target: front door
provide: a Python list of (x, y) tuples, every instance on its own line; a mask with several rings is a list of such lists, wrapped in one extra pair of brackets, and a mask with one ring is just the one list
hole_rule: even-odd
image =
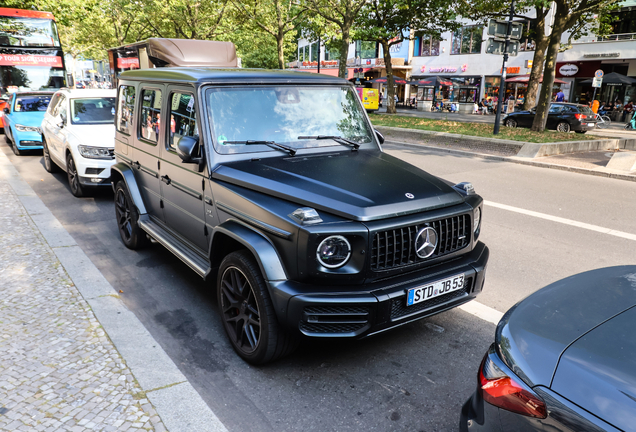
[[(161, 177), (162, 181), (162, 194), (166, 223), (182, 237), (205, 253), (208, 248), (208, 237), (205, 225), (205, 213), (203, 197), (205, 192), (206, 176), (207, 169), (200, 173), (198, 164), (192, 163), (184, 163), (177, 153), (176, 148), (180, 139), (185, 136), (192, 137), (200, 137), (198, 127), (195, 98), (193, 89), (174, 86), (168, 88), (168, 100), (165, 119), (165, 128), (163, 134), (166, 144), (163, 150)], [(200, 148), (198, 156), (202, 156)]]

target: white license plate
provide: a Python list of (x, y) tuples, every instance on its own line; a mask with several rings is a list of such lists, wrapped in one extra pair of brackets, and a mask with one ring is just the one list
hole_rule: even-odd
[(410, 289), (407, 294), (407, 307), (447, 293), (461, 289), (464, 287), (464, 274), (460, 274), (422, 286)]
[(596, 125), (593, 123), (588, 123), (589, 128), (590, 127), (594, 127)]

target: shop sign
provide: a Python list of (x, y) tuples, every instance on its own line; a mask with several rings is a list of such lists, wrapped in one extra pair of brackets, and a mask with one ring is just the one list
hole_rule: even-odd
[[(321, 61), (320, 63), (321, 67), (324, 67), (328, 68), (333, 67), (337, 67), (338, 65), (338, 61), (336, 60), (332, 60), (334, 61)], [(316, 61), (303, 61), (302, 63), (302, 67), (316, 67), (318, 66), (318, 62)]]
[[(506, 73), (509, 74), (519, 74), (521, 70), (521, 67), (507, 67), (506, 69)], [(502, 71), (502, 69), (500, 69), (500, 74)]]
[(26, 55), (0, 54), (0, 66), (39, 66), (62, 67), (62, 58), (59, 56), (33, 55)]
[(560, 74), (564, 76), (572, 76), (578, 73), (579, 69), (577, 65), (571, 64), (564, 64), (566, 65), (562, 65), (559, 69)]
[(525, 63), (525, 68), (527, 69), (531, 69), (533, 65), (533, 60), (526, 60)]
[(457, 68), (455, 67), (438, 67), (434, 68), (429, 68), (429, 72), (432, 73), (453, 73), (457, 72)]
[(118, 58), (117, 61), (117, 67), (120, 69), (129, 69), (127, 68), (134, 69), (138, 69), (140, 68), (139, 63), (139, 59), (134, 57), (130, 57), (132, 58)]
[(620, 57), (620, 52), (612, 52), (608, 53), (587, 53), (583, 55), (586, 58), (592, 58), (611, 57)]

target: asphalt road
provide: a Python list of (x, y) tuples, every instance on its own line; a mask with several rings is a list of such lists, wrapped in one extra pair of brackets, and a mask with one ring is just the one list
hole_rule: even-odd
[[(212, 290), (182, 263), (159, 245), (137, 252), (126, 249), (120, 241), (115, 222), (112, 192), (107, 188), (81, 200), (71, 196), (64, 173), (49, 175), (44, 169), (41, 153), (16, 157), (2, 141), (0, 147), (21, 174), (115, 288), (123, 291), (121, 296), (230, 431), (457, 431), (460, 407), (474, 389), (478, 364), (493, 338), (495, 325), (456, 309), (364, 341), (305, 343), (296, 353), (276, 363), (262, 367), (249, 366), (236, 356), (225, 338)], [(628, 182), (386, 144), (385, 150), (426, 170), (454, 182), (471, 181), (487, 202), (483, 216), (482, 240), (491, 248), (485, 291), (477, 301), (502, 312), (546, 284), (575, 273), (599, 267), (635, 263), (634, 241), (621, 233), (636, 234), (636, 183)], [(526, 214), (526, 209), (544, 215)], [(514, 208), (503, 210), (500, 203)]]

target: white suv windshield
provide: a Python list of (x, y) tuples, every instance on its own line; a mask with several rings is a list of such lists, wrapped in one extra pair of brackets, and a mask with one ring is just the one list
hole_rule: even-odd
[(115, 111), (115, 97), (106, 97), (104, 98), (93, 98), (71, 99), (71, 119), (73, 124), (110, 124), (114, 123)]
[(269, 151), (278, 151), (274, 147), (253, 141), (272, 141), (297, 149), (331, 146), (343, 146), (343, 144), (324, 137), (331, 136), (339, 137), (361, 144), (372, 142), (372, 130), (368, 124), (358, 97), (349, 87), (305, 86), (252, 86), (240, 88), (209, 88), (206, 95), (207, 107), (216, 150), (221, 154)]

